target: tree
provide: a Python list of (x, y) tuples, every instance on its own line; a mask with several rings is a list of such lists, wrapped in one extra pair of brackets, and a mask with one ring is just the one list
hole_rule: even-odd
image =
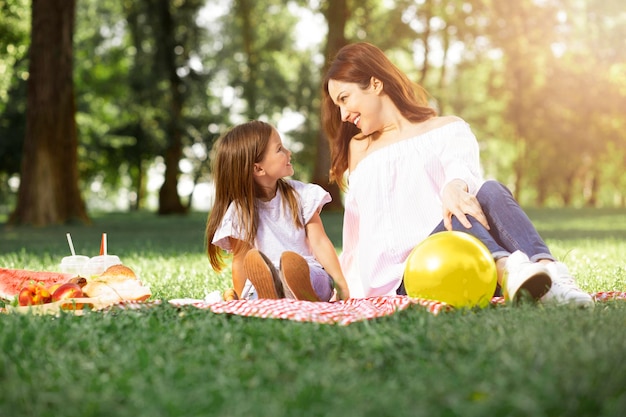
[(16, 207), (9, 220), (9, 224), (29, 224), (39, 226), (76, 221), (89, 222), (84, 203), (79, 188), (77, 160), (77, 137), (75, 115), (75, 103), (73, 83), (73, 36), (75, 12), (75, 0), (33, 0), (32, 7), (31, 45), (29, 55), (29, 73), (27, 99), (27, 121), (21, 167), (21, 179)]
[[(347, 44), (345, 30), (350, 14), (346, 0), (334, 0), (325, 2), (322, 10), (328, 24), (328, 33), (324, 53), (325, 60), (322, 70), (323, 75), (330, 65), (330, 61), (333, 57), (341, 48)], [(324, 132), (320, 130), (316, 148), (313, 178), (313, 182), (322, 186), (331, 194), (332, 202), (327, 205), (327, 209), (332, 210), (341, 210), (343, 207), (340, 190), (337, 184), (331, 184), (329, 181), (330, 159), (330, 151), (329, 142)]]
[(3, 77), (0, 78), (0, 114), (4, 111), (10, 98), (8, 92), (16, 80), (21, 80), (21, 67), (19, 64), (27, 54), (27, 49), (29, 32), (30, 14), (30, 10), (27, 4), (27, 0), (7, 0), (0, 2), (0, 39), (0, 65), (3, 69)]
[[(319, 128), (315, 102), (319, 96), (319, 68), (315, 65), (313, 53), (310, 49), (298, 50), (294, 36), (297, 19), (289, 6), (285, 7), (284, 2), (273, 0), (258, 2), (247, 0), (238, 0), (233, 2), (230, 12), (223, 15), (212, 27), (220, 27), (219, 48), (206, 66), (216, 67), (214, 79), (221, 83), (211, 83), (210, 89), (222, 98), (220, 107), (229, 110), (228, 125), (252, 119), (263, 119), (280, 128), (279, 123), (285, 114), (298, 113), (304, 122), (297, 127), (285, 132), (284, 142), (294, 151), (292, 162), (296, 168), (294, 178), (308, 181), (307, 177), (313, 162), (312, 152)], [(300, 7), (293, 2), (291, 6)], [(228, 126), (219, 126), (223, 129)]]
[[(601, 173), (609, 173), (604, 164), (611, 159), (602, 155), (612, 149), (618, 149), (623, 125), (620, 108), (623, 108), (624, 94), (619, 92), (619, 78), (612, 79), (611, 74), (619, 72), (625, 57), (623, 49), (614, 47), (624, 40), (626, 16), (619, 1), (595, 1), (563, 0), (539, 3), (534, 1), (525, 0), (516, 2), (493, 2), (489, 26), (486, 32), (494, 46), (500, 47), (503, 65), (501, 94), (506, 97), (507, 107), (503, 115), (515, 132), (511, 137), (515, 142), (519, 153), (514, 163), (516, 190), (529, 189), (536, 205), (546, 205), (551, 201), (569, 206), (585, 204), (592, 206), (598, 205), (602, 182)], [(612, 189), (620, 178), (611, 178), (605, 185)], [(615, 162), (622, 165), (622, 160), (618, 158)]]
[(169, 87), (169, 101), (170, 117), (168, 121), (166, 130), (167, 138), (167, 145), (164, 155), (166, 169), (164, 182), (159, 192), (159, 214), (181, 214), (186, 212), (186, 208), (182, 203), (177, 189), (179, 174), (179, 169), (178, 165), (183, 154), (182, 123), (182, 115), (184, 100), (182, 92), (183, 82), (177, 72), (178, 68), (175, 49), (180, 45), (176, 35), (176, 27), (169, 0), (157, 0), (155, 6), (161, 31), (157, 32), (157, 48)]
[[(177, 2), (166, 0), (145, 0), (129, 2), (82, 0), (78, 9), (76, 85), (79, 107), (78, 111), (81, 145), (81, 176), (87, 181), (101, 184), (96, 196), (106, 204), (111, 192), (128, 188), (129, 207), (133, 210), (140, 209), (145, 202), (147, 186), (147, 169), (151, 164), (163, 162), (165, 180), (160, 188), (158, 210), (160, 214), (183, 213), (187, 211), (178, 192), (179, 166), (184, 147), (191, 145), (189, 131), (197, 131), (208, 125), (206, 77), (189, 66), (190, 58), (198, 54), (204, 41), (198, 34), (203, 31), (196, 23), (197, 12), (204, 4), (204, 0), (188, 0)], [(202, 97), (202, 106), (198, 106), (197, 95)], [(97, 20), (98, 26), (84, 23)]]
[(235, 0), (229, 14), (224, 15), (220, 22), (223, 28), (220, 41), (222, 47), (212, 59), (218, 60), (217, 77), (224, 80), (227, 87), (231, 89), (235, 96), (231, 110), (231, 119), (235, 121), (265, 118), (274, 123), (282, 116), (284, 110), (291, 108), (295, 100), (294, 95), (298, 94), (295, 81), (299, 76), (297, 69), (301, 62), (309, 57), (297, 56), (294, 52), (294, 41), (293, 30), (297, 19), (281, 1), (269, 0), (262, 2), (247, 0)]
[(0, 210), (6, 209), (15, 207), (16, 196), (9, 185), (9, 179), (19, 175), (20, 169), (20, 157), (22, 151), (25, 125), (26, 91), (26, 83), (25, 79), (28, 72), (27, 56), (30, 31), (30, 9), (25, 0), (12, 0), (0, 2), (0, 66), (3, 70), (3, 75), (0, 79)]

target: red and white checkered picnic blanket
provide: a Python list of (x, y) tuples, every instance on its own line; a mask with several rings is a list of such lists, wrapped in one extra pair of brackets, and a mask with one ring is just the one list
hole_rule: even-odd
[[(391, 315), (398, 311), (410, 308), (420, 308), (436, 315), (454, 308), (442, 302), (401, 296), (388, 296), (346, 300), (333, 302), (315, 302), (285, 299), (273, 300), (269, 299), (247, 300), (238, 300), (211, 302), (201, 300), (184, 302), (170, 301), (172, 305), (180, 307), (189, 306), (209, 310), (214, 313), (221, 314), (230, 314), (250, 317), (284, 319), (301, 322), (310, 322), (345, 325), (360, 321), (372, 319)], [(603, 302), (613, 300), (626, 300), (626, 292), (613, 292), (599, 292), (592, 295), (597, 302)], [(110, 308), (141, 308), (158, 302), (146, 303), (122, 303)], [(505, 301), (503, 297), (494, 297), (491, 301), (491, 305), (503, 305)]]

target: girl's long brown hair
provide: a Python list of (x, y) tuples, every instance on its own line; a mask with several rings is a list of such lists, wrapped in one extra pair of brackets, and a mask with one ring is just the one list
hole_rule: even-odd
[(330, 64), (329, 68), (323, 80), (322, 105), (322, 121), (324, 130), (330, 143), (331, 161), (330, 180), (336, 182), (340, 187), (344, 187), (343, 175), (348, 168), (349, 141), (360, 134), (360, 130), (351, 123), (342, 123), (340, 109), (335, 105), (328, 92), (329, 79), (356, 84), (364, 90), (369, 87), (372, 76), (382, 81), (384, 93), (389, 96), (402, 115), (409, 120), (415, 122), (424, 121), (436, 115), (436, 111), (428, 105), (428, 96), (425, 90), (419, 85), (410, 81), (406, 75), (392, 63), (378, 47), (365, 42), (348, 45), (340, 49)]
[[(258, 216), (256, 212), (257, 187), (253, 176), (254, 164), (261, 161), (274, 128), (269, 124), (261, 121), (255, 120), (234, 127), (223, 135), (215, 144), (212, 169), (215, 187), (215, 201), (213, 207), (208, 216), (206, 230), (207, 252), (212, 268), (219, 272), (224, 266), (223, 258), (224, 254), (221, 248), (211, 243), (224, 215), (232, 202), (236, 203), (238, 223), (243, 229), (244, 242), (253, 247), (258, 227)], [(282, 194), (285, 208), (289, 208), (292, 214), (292, 219), (296, 227), (304, 227), (300, 218), (300, 205), (296, 191), (283, 179), (279, 179), (278, 184), (278, 192)], [(235, 253), (242, 248), (232, 248)]]

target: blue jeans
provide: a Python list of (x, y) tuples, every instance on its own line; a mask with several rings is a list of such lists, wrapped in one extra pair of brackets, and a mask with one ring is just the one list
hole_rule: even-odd
[[(473, 227), (465, 228), (456, 217), (452, 217), (452, 230), (468, 233), (477, 238), (486, 245), (495, 260), (505, 257), (518, 250), (524, 253), (533, 261), (541, 259), (555, 260), (544, 241), (540, 236), (532, 223), (508, 189), (502, 184), (496, 181), (486, 181), (478, 191), (477, 198), (490, 226), (489, 231), (472, 216), (466, 216)], [(431, 235), (446, 230), (443, 221), (434, 229)], [(398, 290), (398, 294), (405, 293), (403, 283)]]
[[(518, 250), (528, 255), (531, 261), (537, 261), (541, 259), (555, 260), (547, 246), (526, 214), (522, 209), (509, 190), (502, 184), (496, 181), (486, 181), (478, 191), (477, 198), (491, 228), (489, 231), (473, 217), (467, 216), (473, 227), (467, 229), (454, 216), (452, 220), (453, 230), (465, 232), (474, 236), (484, 243), (492, 254), (495, 260), (509, 255)], [(433, 230), (432, 234), (446, 230), (443, 221)]]

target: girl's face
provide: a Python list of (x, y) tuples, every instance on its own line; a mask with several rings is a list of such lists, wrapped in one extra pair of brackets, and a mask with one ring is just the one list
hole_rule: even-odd
[(382, 83), (376, 79), (372, 78), (370, 85), (366, 89), (362, 89), (358, 84), (354, 83), (344, 82), (331, 79), (328, 83), (328, 93), (331, 99), (340, 110), (342, 122), (353, 123), (365, 135), (369, 135), (381, 129), (382, 125), (380, 120), (381, 108), (380, 92), (382, 91)]
[(283, 146), (280, 136), (274, 128), (271, 135), (261, 161), (255, 164), (255, 172), (262, 173), (268, 179), (275, 181), (281, 178), (290, 176), (294, 174), (294, 169), (290, 162), (291, 152)]

